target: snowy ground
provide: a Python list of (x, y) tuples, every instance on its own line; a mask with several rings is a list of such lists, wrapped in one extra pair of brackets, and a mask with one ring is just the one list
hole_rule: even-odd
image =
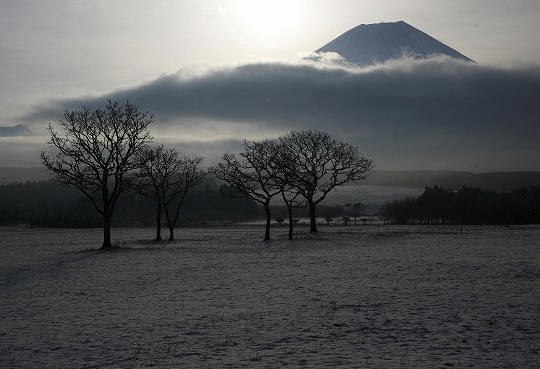
[(115, 239), (124, 249), (108, 253), (89, 250), (100, 243), (100, 230), (63, 230), (0, 228), (0, 368), (218, 368), (222, 367), (391, 368), (538, 368), (540, 364), (540, 227), (468, 227), (462, 236), (454, 228), (434, 227), (351, 226), (347, 227), (322, 227), (323, 233), (311, 239), (305, 232), (293, 244), (284, 240), (286, 228), (273, 229), (278, 240), (265, 244), (259, 241), (264, 231), (259, 227), (178, 230), (179, 241), (157, 245), (143, 240), (152, 237), (152, 229), (115, 229)]

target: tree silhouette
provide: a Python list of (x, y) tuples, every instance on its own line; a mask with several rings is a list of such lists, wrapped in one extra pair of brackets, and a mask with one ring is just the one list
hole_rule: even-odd
[(109, 100), (104, 107), (93, 110), (83, 106), (81, 110), (65, 111), (63, 120), (58, 121), (58, 130), (49, 123), (48, 130), (51, 136), (49, 143), (52, 152), (41, 151), (41, 161), (60, 183), (76, 187), (90, 200), (97, 211), (102, 217), (104, 236), (102, 249), (111, 249), (111, 218), (119, 196), (127, 189), (134, 185), (134, 174), (138, 164), (135, 156), (152, 140), (148, 127), (154, 119), (148, 112), (142, 112), (133, 104)]
[(422, 195), (415, 199), (408, 199), (398, 200), (388, 203), (383, 207), (382, 212), (386, 219), (401, 224), (451, 224), (460, 225), (460, 231), (464, 230), (462, 225), (475, 224), (516, 224), (537, 223), (540, 219), (540, 211), (537, 205), (540, 201), (540, 191), (538, 187), (519, 189), (507, 192), (492, 192), (476, 188), (464, 187), (457, 191), (444, 189), (438, 186), (427, 187)]
[(304, 197), (309, 207), (310, 219), (310, 232), (317, 232), (316, 215), (316, 206), (325, 199), (329, 192), (338, 186), (346, 183), (359, 181), (365, 179), (367, 172), (373, 168), (372, 161), (361, 156), (357, 148), (347, 143), (336, 140), (326, 132), (310, 130), (292, 131), (288, 134), (280, 138), (281, 147), (286, 151), (286, 156), (290, 158), (289, 164), (285, 169), (293, 187)]
[(200, 167), (204, 159), (201, 157), (180, 156), (178, 155), (171, 169), (171, 174), (162, 195), (162, 202), (165, 212), (169, 234), (169, 241), (174, 240), (174, 230), (179, 218), (181, 208), (190, 190), (202, 180), (206, 174)]
[(229, 153), (225, 153), (219, 163), (210, 170), (215, 176), (229, 184), (233, 191), (229, 192), (231, 196), (244, 197), (251, 199), (263, 205), (266, 217), (266, 226), (264, 240), (270, 240), (270, 227), (271, 217), (270, 202), (273, 197), (281, 192), (281, 188), (276, 184), (276, 176), (279, 169), (272, 162), (276, 151), (275, 142), (268, 140), (258, 142), (252, 141), (244, 141), (244, 150), (237, 155)]
[(305, 202), (300, 200), (301, 195), (299, 190), (293, 186), (293, 179), (291, 175), (290, 166), (294, 164), (295, 157), (286, 149), (280, 141), (273, 141), (272, 147), (274, 150), (270, 164), (272, 166), (275, 179), (276, 186), (279, 187), (283, 201), (287, 208), (289, 224), (288, 240), (293, 240), (293, 232), (295, 223), (293, 219), (293, 208), (298, 208), (305, 207)]
[(156, 205), (156, 235), (155, 239), (158, 241), (162, 240), (161, 233), (162, 210), (164, 205), (165, 195), (169, 193), (180, 186), (177, 182), (180, 177), (179, 173), (181, 170), (181, 163), (178, 152), (173, 148), (168, 149), (162, 145), (154, 147), (150, 146), (144, 148), (138, 156), (139, 168), (139, 174), (137, 177), (137, 184), (136, 191), (142, 195), (155, 201)]
[(292, 188), (288, 189), (284, 185), (281, 189), (281, 193), (283, 201), (287, 208), (289, 228), (288, 231), (288, 239), (293, 241), (293, 236), (294, 224), (295, 224), (293, 216), (293, 208), (301, 208), (305, 206), (304, 202), (299, 200), (300, 193)]

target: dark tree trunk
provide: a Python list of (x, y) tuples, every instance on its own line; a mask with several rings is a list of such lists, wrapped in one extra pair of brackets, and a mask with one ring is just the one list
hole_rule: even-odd
[(186, 191), (178, 203), (174, 214), (174, 218), (172, 219), (170, 218), (168, 210), (167, 205), (165, 205), (165, 210), (169, 232), (169, 241), (173, 241), (175, 239), (174, 236), (174, 228), (176, 227), (177, 223), (181, 223), (179, 221), (178, 222), (181, 205), (182, 205), (187, 193), (187, 191)]
[(292, 207), (291, 205), (287, 205), (288, 209), (289, 225), (289, 231), (288, 238), (289, 240), (293, 240), (293, 216)]
[(108, 249), (112, 248), (111, 237), (111, 227), (110, 214), (104, 212), (103, 217), (103, 225), (104, 237), (103, 242), (102, 249)]
[(161, 216), (162, 210), (161, 201), (158, 200), (157, 203), (156, 222), (156, 241), (160, 241), (162, 240), (161, 233)]
[(314, 203), (310, 202), (309, 203), (310, 223), (310, 233), (315, 233), (317, 232), (316, 215), (316, 206)]
[(102, 202), (103, 210), (102, 214), (103, 218), (103, 225), (104, 237), (102, 247), (102, 249), (108, 249), (112, 248), (111, 237), (111, 213), (112, 213), (109, 201), (109, 193), (107, 185), (108, 173), (106, 170), (103, 174), (103, 179), (101, 184), (102, 190)]
[(266, 224), (265, 235), (264, 240), (266, 241), (270, 240), (270, 227), (271, 217), (271, 213), (269, 205), (269, 202), (268, 202), (264, 204), (264, 206), (266, 217)]

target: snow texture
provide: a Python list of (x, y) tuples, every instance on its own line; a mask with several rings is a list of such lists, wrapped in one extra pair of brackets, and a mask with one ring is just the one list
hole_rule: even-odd
[(0, 228), (0, 368), (9, 368), (255, 368), (298, 367), (315, 368), (539, 368), (540, 362), (540, 226), (506, 227), (466, 227), (462, 236), (456, 227), (336, 226), (321, 228), (321, 235), (309, 236), (304, 227), (294, 243), (285, 240), (286, 228), (272, 228), (276, 241), (261, 243), (261, 227), (186, 229), (178, 230), (178, 242), (158, 244), (143, 240), (151, 237), (152, 229), (115, 229), (113, 233), (121, 249), (109, 253), (91, 250), (100, 244), (100, 230), (71, 230)]
[[(391, 23), (381, 23), (365, 25), (360, 25), (346, 32), (316, 51), (315, 54), (336, 53), (348, 62), (362, 66), (368, 66), (407, 56), (424, 58), (435, 55), (444, 55), (468, 61), (472, 60), (430, 36), (403, 21)], [(313, 55), (310, 59), (314, 59)]]

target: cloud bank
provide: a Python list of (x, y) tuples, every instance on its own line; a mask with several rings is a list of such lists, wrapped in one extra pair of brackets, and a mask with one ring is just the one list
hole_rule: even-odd
[(23, 125), (18, 124), (20, 125), (8, 126), (0, 126), (0, 137), (9, 137), (26, 136), (31, 134), (30, 130), (26, 127)]
[(193, 77), (184, 77), (182, 73), (161, 77), (149, 83), (101, 96), (68, 99), (37, 108), (23, 119), (29, 122), (59, 119), (62, 110), (102, 104), (105, 98), (129, 99), (156, 114), (158, 127), (181, 130), (187, 128), (194, 129), (202, 119), (218, 126), (234, 122), (240, 139), (243, 125), (264, 132), (280, 132), (292, 128), (313, 128), (324, 129), (361, 146), (377, 161), (377, 156), (388, 159), (398, 156), (393, 167), (420, 167), (412, 163), (433, 168), (481, 169), (495, 160), (500, 162), (499, 168), (540, 168), (533, 155), (538, 152), (540, 131), (540, 68), (534, 67), (510, 70), (487, 67), (443, 57), (436, 57), (424, 60), (403, 59), (368, 68), (305, 62), (297, 64), (257, 63), (215, 70)]

